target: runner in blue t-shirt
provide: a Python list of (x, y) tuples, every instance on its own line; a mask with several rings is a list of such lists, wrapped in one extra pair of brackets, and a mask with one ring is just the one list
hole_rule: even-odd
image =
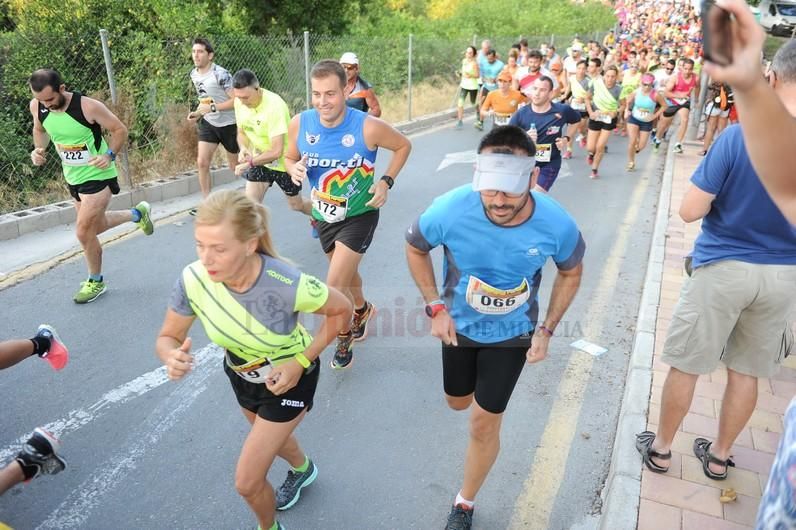
[[(465, 463), (465, 480), (454, 502), (446, 528), (469, 529), (472, 523), (473, 501), (498, 453), (500, 426), (503, 414), (525, 362), (534, 363), (546, 358), (550, 339), (575, 295), (580, 282), (585, 245), (575, 221), (557, 202), (541, 193), (531, 192), (539, 172), (534, 167), (535, 146), (524, 130), (513, 126), (496, 127), (481, 140), (473, 183), (455, 189), (437, 198), (407, 231), (407, 256), (411, 273), (426, 302), (426, 312), (432, 320), (432, 335), (442, 340), (443, 379), (447, 402), (454, 410), (465, 410), (475, 401), (471, 414), (471, 424), (480, 426), (470, 438)], [(555, 261), (558, 271), (545, 318), (539, 320), (537, 295), (543, 266), (550, 256)], [(429, 252), (438, 245), (444, 246), (443, 277), (444, 289), (440, 297)], [(489, 241), (490, 252), (484, 252), (484, 243)]]
[(505, 66), (503, 62), (498, 59), (495, 49), (489, 49), (485, 56), (479, 57), (478, 61), (482, 84), (480, 88), (476, 110), (477, 120), (474, 125), (478, 130), (483, 130), (483, 123), (480, 119), (480, 108), (487, 94), (492, 91), (498, 88), (497, 78)]
[[(536, 187), (536, 191), (548, 192), (557, 178), (562, 163), (561, 152), (566, 151), (572, 135), (578, 128), (581, 118), (580, 113), (565, 104), (552, 102), (553, 80), (547, 76), (542, 76), (534, 82), (531, 91), (531, 103), (520, 109), (512, 117), (509, 124), (517, 126), (525, 130), (534, 142), (536, 149), (535, 159), (536, 165), (539, 169), (539, 176)], [(565, 125), (567, 128), (566, 134), (563, 134)]]

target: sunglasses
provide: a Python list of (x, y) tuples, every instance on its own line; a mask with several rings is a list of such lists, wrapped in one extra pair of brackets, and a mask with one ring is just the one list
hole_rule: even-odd
[(353, 70), (357, 68), (357, 66), (355, 65), (342, 65), (345, 70)]
[(495, 197), (498, 193), (502, 193), (508, 198), (520, 198), (524, 196), (530, 192), (513, 193), (503, 192), (496, 190), (481, 190), (480, 193), (487, 197)]

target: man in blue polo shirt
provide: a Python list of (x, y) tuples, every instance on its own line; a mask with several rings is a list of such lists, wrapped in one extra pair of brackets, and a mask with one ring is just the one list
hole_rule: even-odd
[[(580, 283), (585, 245), (575, 221), (557, 202), (541, 193), (532, 192), (539, 171), (534, 168), (535, 146), (524, 130), (514, 126), (495, 127), (480, 142), (473, 183), (455, 189), (437, 198), (408, 230), (406, 251), (410, 270), (427, 304), (426, 312), (432, 320), (432, 335), (441, 339), (444, 388), (448, 405), (455, 410), (471, 409), (471, 434), (464, 467), (464, 481), (448, 518), (446, 529), (471, 529), (475, 497), (497, 456), (502, 416), (525, 363), (535, 363), (546, 358), (550, 339), (575, 295)], [(549, 257), (553, 258), (558, 270), (545, 319), (539, 319), (538, 293), (542, 268)], [(443, 276), (444, 291), (439, 295), (429, 251), (440, 245), (444, 247)], [(490, 252), (483, 252), (484, 243), (489, 242)]]
[(758, 379), (775, 376), (782, 360), (795, 349), (791, 329), (796, 298), (796, 230), (777, 208), (762, 185), (750, 162), (740, 126), (730, 126), (722, 133), (695, 172), (680, 208), (680, 215), (686, 223), (702, 219), (702, 232), (696, 240), (692, 256), (692, 273), (683, 286), (664, 345), (662, 359), (670, 368), (663, 390), (657, 433), (646, 431), (637, 435), (636, 447), (650, 471), (662, 473), (668, 470), (673, 439), (690, 406), (698, 376), (713, 373), (721, 360), (727, 367), (727, 384), (723, 398), (716, 441), (695, 438), (693, 449), (706, 476), (715, 480), (726, 479), (732, 445), (746, 425), (756, 406)]
[(554, 83), (550, 77), (543, 75), (533, 82), (531, 90), (531, 103), (520, 109), (512, 116), (509, 124), (517, 126), (528, 132), (536, 147), (535, 159), (539, 174), (535, 191), (549, 192), (559, 173), (562, 163), (561, 151), (566, 152), (568, 144), (581, 119), (580, 113), (565, 104), (552, 102), (552, 98)]

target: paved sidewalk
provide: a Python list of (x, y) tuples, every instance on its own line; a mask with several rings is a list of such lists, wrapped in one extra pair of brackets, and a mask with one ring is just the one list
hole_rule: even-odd
[[(637, 530), (737, 530), (753, 528), (760, 498), (767, 480), (782, 429), (783, 414), (796, 391), (796, 359), (789, 357), (777, 378), (760, 381), (757, 407), (749, 423), (736, 442), (733, 451), (736, 468), (730, 468), (728, 479), (724, 481), (711, 481), (702, 472), (701, 464), (692, 453), (693, 438), (701, 436), (714, 440), (717, 434), (718, 420), (727, 373), (723, 367), (708, 376), (700, 377), (692, 405), (673, 443), (671, 467), (666, 474), (657, 474), (643, 468)], [(699, 232), (699, 223), (685, 224), (678, 215), (679, 206), (692, 174), (700, 161), (701, 144), (687, 142), (684, 146), (685, 152), (675, 157), (665, 248), (658, 313), (655, 334), (651, 395), (647, 420), (649, 430), (656, 431), (659, 414), (661, 393), (668, 367), (660, 361), (661, 351), (685, 275), (683, 268), (683, 257), (689, 253)], [(719, 500), (721, 488), (733, 488), (738, 493), (736, 502), (722, 504)]]

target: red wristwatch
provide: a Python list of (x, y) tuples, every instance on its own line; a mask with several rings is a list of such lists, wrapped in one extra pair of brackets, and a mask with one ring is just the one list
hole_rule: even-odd
[(437, 314), (448, 309), (445, 304), (442, 300), (436, 300), (431, 302), (425, 306), (425, 312), (430, 318), (434, 318)]

